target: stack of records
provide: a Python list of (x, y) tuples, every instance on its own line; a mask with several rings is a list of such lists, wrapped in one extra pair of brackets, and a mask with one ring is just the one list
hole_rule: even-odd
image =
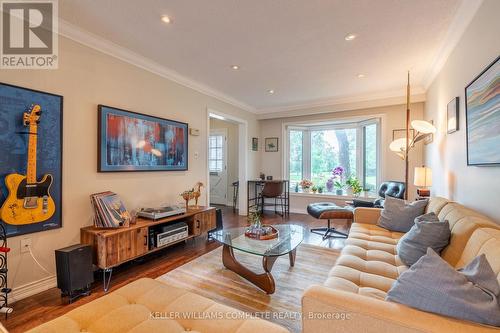
[(94, 222), (95, 227), (104, 228), (111, 228), (128, 227), (131, 217), (129, 213), (126, 209), (123, 203), (117, 194), (109, 191), (98, 193), (90, 195), (91, 203), (95, 211)]

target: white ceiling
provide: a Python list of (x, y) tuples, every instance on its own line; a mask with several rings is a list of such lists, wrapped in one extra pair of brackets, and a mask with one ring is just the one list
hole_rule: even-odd
[[(404, 92), (407, 69), (411, 70), (413, 87), (423, 90), (438, 56), (442, 53), (451, 29), (455, 27), (462, 0), (205, 0), (65, 0), (59, 2), (59, 14), (65, 24), (79, 31), (72, 35), (82, 37), (90, 33), (93, 37), (108, 41), (123, 53), (130, 51), (130, 58), (150, 62), (188, 85), (199, 87), (247, 109), (260, 113), (339, 100), (363, 99), (367, 96), (390, 96)], [(161, 14), (170, 15), (172, 23), (167, 25), (160, 21)], [(343, 37), (349, 33), (359, 35), (353, 42), (346, 42)], [(242, 67), (237, 71), (230, 69), (233, 63)], [(361, 79), (356, 76), (361, 72), (367, 76)], [(268, 94), (268, 89), (275, 89), (275, 95)]]

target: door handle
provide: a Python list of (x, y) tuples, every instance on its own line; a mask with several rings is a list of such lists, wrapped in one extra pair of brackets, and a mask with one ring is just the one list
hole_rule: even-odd
[(144, 246), (145, 246), (149, 245), (146, 243), (148, 243), (148, 239), (147, 235), (144, 235)]

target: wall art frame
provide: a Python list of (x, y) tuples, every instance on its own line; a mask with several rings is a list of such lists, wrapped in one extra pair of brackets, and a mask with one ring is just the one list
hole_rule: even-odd
[(188, 147), (188, 131), (189, 127), (186, 123), (130, 111), (105, 105), (98, 105), (98, 159), (97, 168), (98, 172), (127, 172), (150, 171), (184, 171), (188, 170), (189, 151)]

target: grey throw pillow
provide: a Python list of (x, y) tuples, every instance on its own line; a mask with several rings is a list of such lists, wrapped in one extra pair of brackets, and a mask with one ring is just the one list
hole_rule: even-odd
[(398, 242), (397, 247), (397, 253), (400, 258), (407, 266), (411, 266), (421, 257), (425, 255), (429, 247), (439, 254), (449, 243), (451, 233), (448, 221), (440, 222), (437, 216), (433, 213), (429, 213), (415, 218), (415, 222), (413, 226)]
[(410, 269), (402, 273), (387, 294), (386, 300), (403, 304), (422, 310), (464, 320), (468, 320), (489, 325), (500, 326), (500, 310), (499, 299), (500, 287), (493, 271), (484, 254), (477, 257), (461, 270), (457, 271), (432, 250), (428, 249), (427, 254), (419, 259)]
[(415, 201), (408, 204), (403, 200), (387, 196), (385, 200), (384, 207), (379, 218), (378, 225), (383, 228), (393, 231), (400, 232), (408, 232), (413, 225), (415, 218), (423, 214), (428, 203), (427, 199)]

